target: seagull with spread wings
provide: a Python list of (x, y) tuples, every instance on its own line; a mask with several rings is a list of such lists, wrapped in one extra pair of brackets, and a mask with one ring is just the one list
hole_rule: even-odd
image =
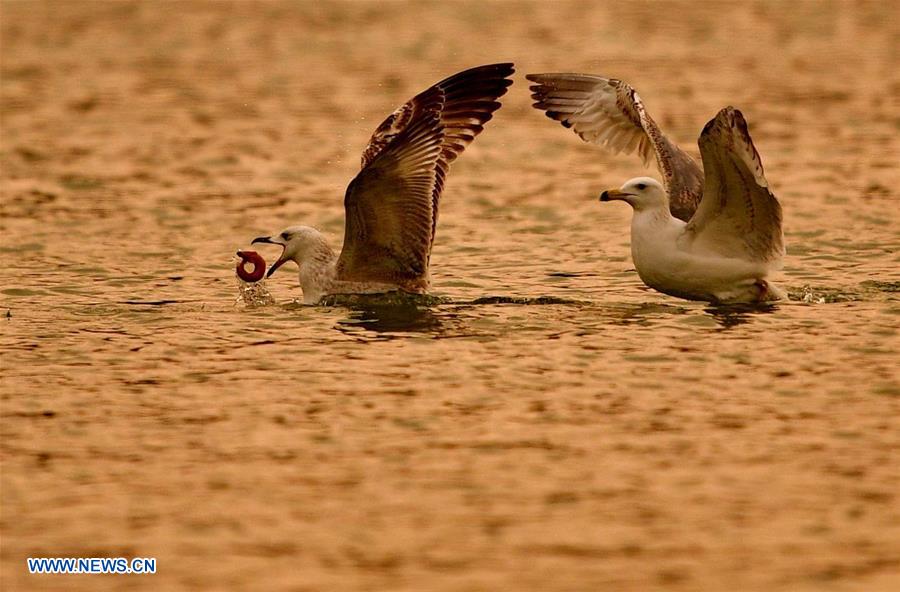
[(702, 167), (664, 135), (646, 111), (635, 90), (620, 80), (578, 74), (539, 74), (526, 77), (537, 84), (531, 87), (534, 107), (575, 130), (579, 137), (617, 152), (638, 152), (647, 165), (654, 157), (664, 183), (648, 177), (631, 178), (621, 188), (603, 191), (600, 201), (622, 200), (633, 207), (631, 252), (639, 276), (649, 287), (676, 297), (720, 303), (761, 302), (786, 298), (786, 293), (766, 279), (770, 272), (780, 268), (784, 252), (781, 205), (768, 187), (760, 158), (741, 112), (731, 107), (724, 108), (704, 128), (699, 139)]
[(400, 290), (411, 293), (425, 293), (429, 286), (429, 262), (437, 224), (439, 202), (450, 165), (476, 137), (500, 106), (498, 100), (512, 83), (513, 63), (501, 63), (481, 66), (458, 73), (430, 87), (397, 109), (377, 128), (363, 153), (361, 170), (347, 188), (344, 200), (346, 218), (343, 248), (337, 256), (320, 232), (308, 226), (292, 226), (273, 236), (256, 238), (251, 242), (276, 244), (282, 247), (282, 255), (268, 268), (267, 277), (288, 261), (293, 261), (299, 266), (299, 279), (305, 303), (316, 304), (323, 296), (337, 294), (373, 294)]

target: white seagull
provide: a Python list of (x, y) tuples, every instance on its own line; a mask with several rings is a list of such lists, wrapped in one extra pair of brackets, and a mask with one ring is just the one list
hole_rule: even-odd
[(344, 242), (340, 255), (335, 254), (321, 233), (308, 226), (291, 226), (275, 236), (255, 238), (252, 242), (282, 245), (282, 255), (272, 264), (266, 275), (270, 276), (287, 261), (294, 261), (299, 266), (299, 280), (305, 304), (316, 304), (326, 295), (383, 293), (400, 290), (412, 293), (425, 293), (429, 286), (429, 261), (437, 223), (439, 202), (450, 165), (478, 135), (500, 105), (497, 99), (507, 92), (515, 68), (510, 62), (477, 67), (456, 74), (430, 87), (393, 112), (375, 131), (363, 153), (361, 170), (348, 186), (344, 200), (346, 216)]
[(618, 152), (639, 152), (646, 164), (654, 155), (665, 184), (645, 176), (629, 180), (621, 188), (603, 191), (600, 201), (622, 200), (633, 207), (631, 252), (634, 263), (642, 282), (658, 291), (681, 298), (719, 303), (762, 302), (786, 298), (785, 292), (766, 279), (770, 272), (780, 268), (784, 252), (781, 205), (768, 187), (760, 159), (740, 111), (726, 106), (704, 127), (699, 140), (703, 168), (662, 134), (648, 114), (636, 92), (623, 81), (579, 74), (540, 74), (526, 76), (537, 84), (531, 87), (536, 108), (573, 129), (583, 138)]

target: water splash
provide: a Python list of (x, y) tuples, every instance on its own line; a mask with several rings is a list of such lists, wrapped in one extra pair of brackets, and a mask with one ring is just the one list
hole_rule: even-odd
[(241, 280), (235, 273), (235, 280), (237, 284), (239, 294), (236, 299), (235, 304), (241, 303), (248, 307), (258, 307), (276, 304), (276, 300), (267, 287), (265, 278), (259, 282), (251, 283)]
[(867, 280), (860, 283), (855, 287), (844, 287), (839, 289), (826, 287), (805, 285), (799, 289), (789, 289), (789, 300), (812, 304), (819, 304), (849, 302), (868, 300), (892, 300), (900, 290), (900, 282), (875, 280)]

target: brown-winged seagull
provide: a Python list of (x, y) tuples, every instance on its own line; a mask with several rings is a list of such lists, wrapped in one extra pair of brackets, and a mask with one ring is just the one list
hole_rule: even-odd
[(477, 67), (456, 74), (430, 87), (393, 112), (375, 131), (363, 153), (361, 170), (348, 186), (344, 200), (346, 218), (343, 248), (337, 256), (320, 232), (308, 226), (292, 226), (273, 236), (256, 238), (252, 242), (282, 245), (282, 254), (268, 269), (267, 278), (287, 261), (297, 262), (304, 303), (315, 304), (324, 296), (336, 294), (373, 294), (400, 290), (411, 293), (425, 293), (429, 286), (429, 262), (437, 223), (439, 202), (450, 165), (476, 137), (500, 106), (498, 100), (512, 83), (513, 63), (501, 63)]
[(633, 89), (619, 80), (576, 74), (542, 74), (526, 76), (537, 84), (531, 87), (536, 108), (546, 111), (547, 115), (574, 129), (583, 138), (619, 152), (639, 151), (646, 164), (654, 154), (665, 184), (645, 176), (627, 181), (621, 188), (603, 191), (600, 201), (623, 200), (633, 207), (631, 253), (641, 281), (661, 292), (682, 298), (720, 303), (761, 302), (786, 298), (785, 293), (766, 279), (770, 272), (780, 267), (784, 252), (781, 206), (768, 187), (759, 155), (753, 144), (743, 114), (731, 107), (724, 108), (704, 127), (699, 140), (703, 168), (661, 133)]

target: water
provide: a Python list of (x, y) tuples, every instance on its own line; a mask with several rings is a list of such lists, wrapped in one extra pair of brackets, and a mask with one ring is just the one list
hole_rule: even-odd
[[(258, 589), (347, 589), (748, 590), (895, 589), (900, 565), (898, 322), (898, 78), (896, 21), (883, 3), (638, 3), (258, 4), (180, 4), (177, 19), (156, 4), (5, 3), (2, 7), (2, 334), (2, 589)], [(635, 157), (609, 157), (530, 108), (524, 72), (557, 70), (607, 73), (633, 83), (664, 130), (690, 150), (705, 121), (727, 103), (742, 108), (784, 212), (788, 257), (779, 281), (793, 300), (764, 307), (717, 307), (666, 297), (643, 287), (630, 262), (627, 205), (597, 203), (598, 193), (644, 171)], [(514, 59), (520, 68), (504, 107), (454, 167), (447, 183), (432, 263), (434, 299), (333, 299), (318, 307), (301, 306), (295, 270), (287, 266), (265, 283), (276, 304), (243, 305), (231, 255), (254, 238), (296, 223), (317, 225), (341, 245), (343, 193), (371, 130), (395, 106), (433, 81), (466, 66)], [(56, 578), (25, 576), (25, 556), (157, 556), (157, 576)]]

